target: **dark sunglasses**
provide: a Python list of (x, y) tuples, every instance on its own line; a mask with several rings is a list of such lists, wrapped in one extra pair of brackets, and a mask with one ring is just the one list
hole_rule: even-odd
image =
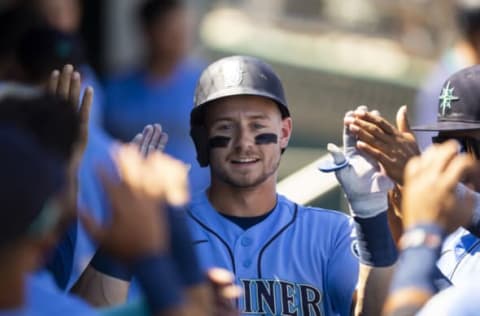
[(445, 142), (449, 140), (454, 139), (460, 143), (461, 147), (460, 152), (463, 153), (472, 153), (475, 157), (476, 159), (480, 159), (480, 141), (479, 141), (474, 138), (466, 136), (456, 137), (436, 136), (432, 137), (432, 142), (438, 144)]

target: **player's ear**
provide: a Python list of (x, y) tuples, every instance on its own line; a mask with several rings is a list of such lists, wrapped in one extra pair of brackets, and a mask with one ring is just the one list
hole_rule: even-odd
[(292, 130), (292, 121), (291, 117), (287, 117), (283, 119), (282, 118), (281, 128), (281, 132), (279, 141), (281, 149), (285, 149), (288, 145), (291, 136)]

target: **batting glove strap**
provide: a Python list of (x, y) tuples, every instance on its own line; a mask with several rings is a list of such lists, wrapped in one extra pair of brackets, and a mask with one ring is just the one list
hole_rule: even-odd
[(418, 225), (408, 230), (402, 237), (402, 243), (404, 248), (400, 256), (398, 265), (391, 284), (390, 292), (395, 292), (407, 288), (415, 288), (424, 290), (434, 294), (439, 290), (434, 281), (438, 278), (438, 273), (436, 265), (436, 261), (440, 255), (442, 242), (445, 235), (440, 227), (432, 224)]
[(181, 305), (183, 301), (181, 283), (173, 261), (169, 256), (155, 256), (147, 257), (137, 261), (133, 266), (134, 275), (138, 280), (145, 295), (150, 308), (153, 313), (155, 313), (171, 307)]
[(366, 218), (354, 217), (355, 226), (358, 242), (358, 250), (361, 263), (369, 266), (378, 267), (387, 267), (392, 265), (397, 261), (398, 255), (398, 251), (393, 239), (388, 225), (387, 212), (381, 212), (381, 213), (373, 217)]

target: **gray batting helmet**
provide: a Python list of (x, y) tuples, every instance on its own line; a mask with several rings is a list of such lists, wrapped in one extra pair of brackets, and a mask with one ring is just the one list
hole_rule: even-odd
[(290, 116), (281, 81), (270, 65), (256, 58), (247, 56), (232, 56), (218, 60), (207, 67), (202, 74), (196, 88), (194, 100), (194, 107), (191, 112), (190, 124), (191, 126), (190, 134), (195, 144), (197, 152), (197, 159), (201, 167), (208, 166), (208, 142), (203, 120), (205, 106), (211, 102), (226, 97), (238, 95), (245, 95), (260, 96), (268, 98), (276, 102), (278, 106), (283, 118)]

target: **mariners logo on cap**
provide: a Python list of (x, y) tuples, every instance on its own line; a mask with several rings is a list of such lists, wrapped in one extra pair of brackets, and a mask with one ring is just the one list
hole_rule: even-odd
[(442, 92), (439, 98), (441, 100), (440, 107), (442, 112), (442, 116), (445, 116), (445, 113), (447, 109), (451, 109), (451, 102), (459, 100), (459, 97), (454, 95), (454, 87), (450, 87), (450, 81), (448, 81), (446, 86), (442, 89)]
[(244, 66), (237, 60), (233, 60), (224, 64), (222, 68), (222, 71), (224, 79), (224, 86), (228, 88), (229, 87), (234, 87), (239, 86), (243, 79), (243, 75), (244, 71), (242, 66)]

